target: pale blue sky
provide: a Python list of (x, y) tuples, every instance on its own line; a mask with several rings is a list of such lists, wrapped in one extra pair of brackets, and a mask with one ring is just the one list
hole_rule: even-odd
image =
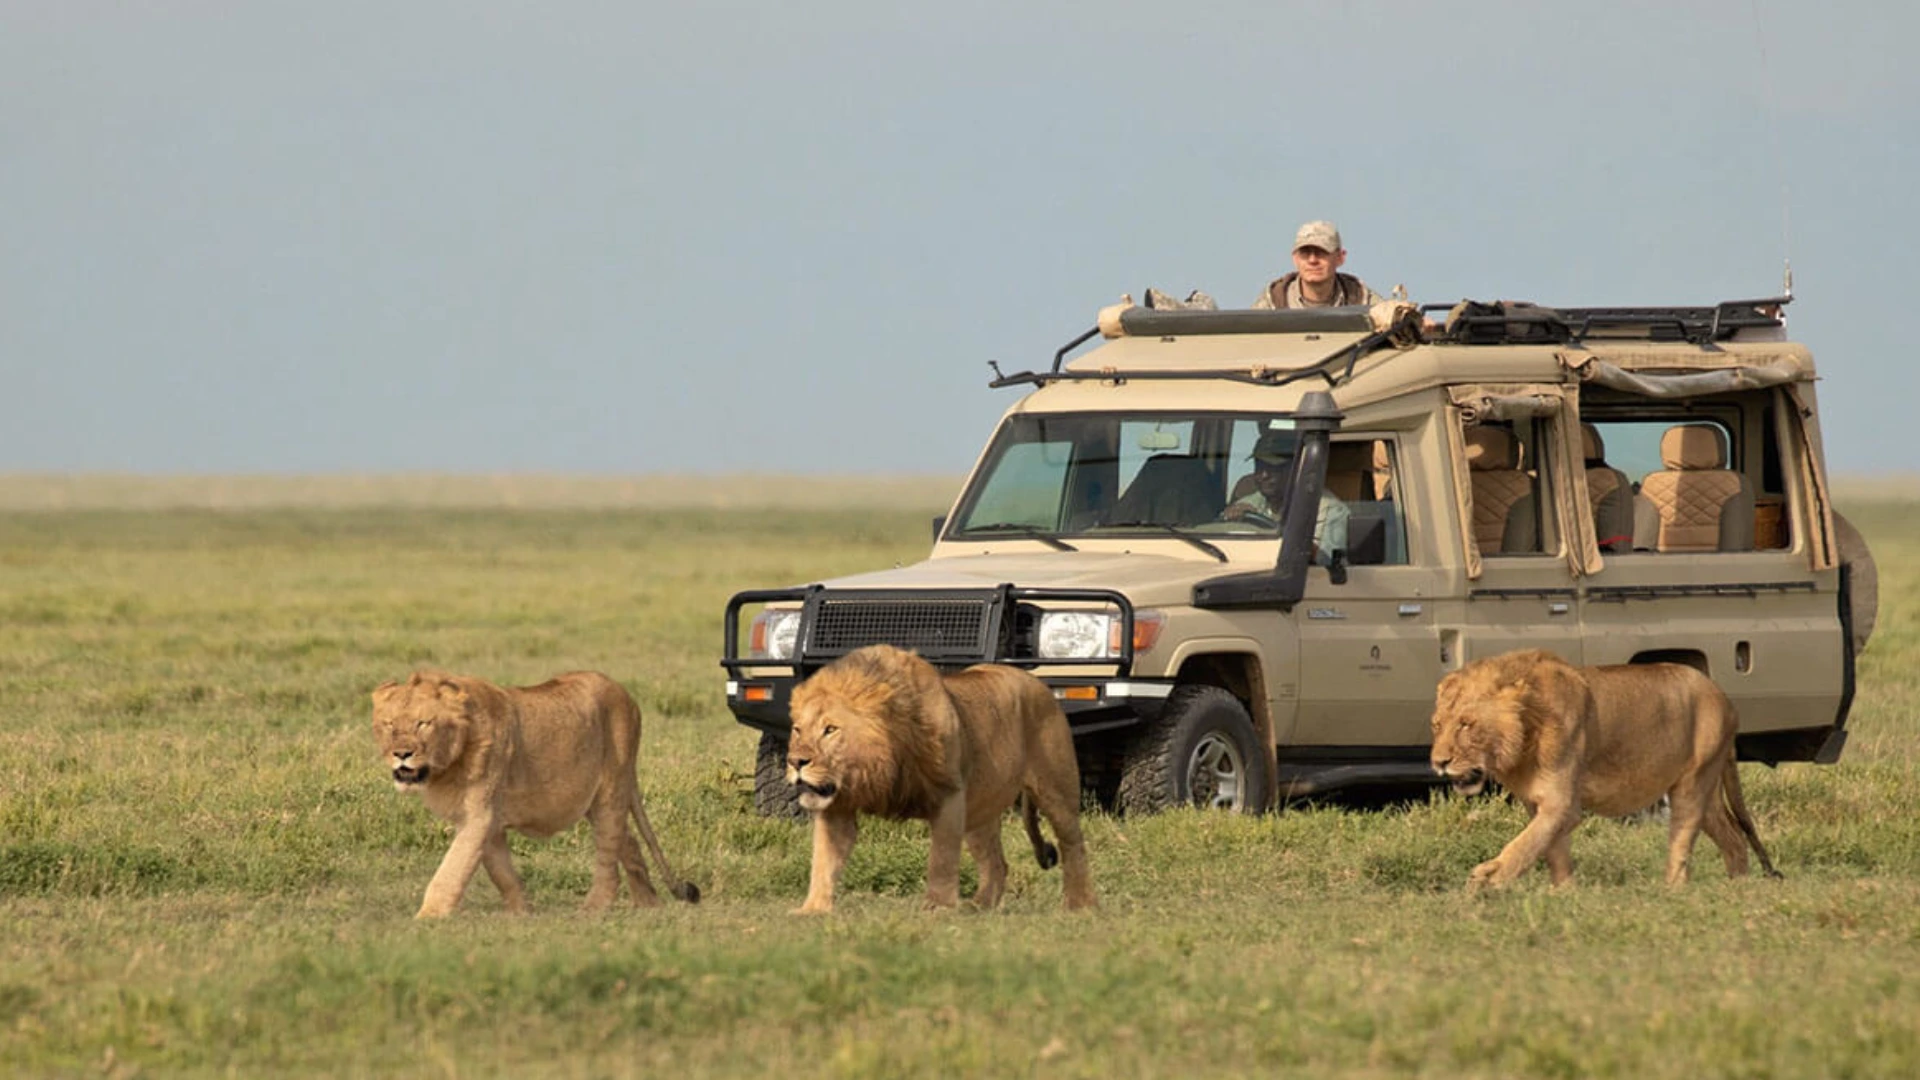
[(1401, 281), (1422, 301), (1513, 297), (1560, 304), (1695, 303), (1776, 293), (1790, 253), (1797, 287), (1789, 326), (1821, 359), (1828, 448), (1836, 471), (1920, 470), (1910, 264), (1920, 240), (1913, 193), (1920, 166), (1920, 5), (1864, 2), (1366, 3), (759, 3), (313, 2), (0, 2), (0, 471), (964, 471), (1014, 391), (987, 390), (989, 359), (1009, 371), (1039, 366), (1123, 291), (1204, 289), (1237, 306), (1285, 266), (1293, 228), (1310, 217), (1341, 224), (1355, 271), (1381, 290)]

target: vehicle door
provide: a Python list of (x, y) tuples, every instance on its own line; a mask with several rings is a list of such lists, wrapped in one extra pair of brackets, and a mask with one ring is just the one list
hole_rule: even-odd
[(1423, 764), (1435, 686), (1443, 671), (1434, 599), (1443, 578), (1430, 543), (1410, 542), (1408, 472), (1402, 468), (1401, 446), (1395, 434), (1342, 432), (1329, 449), (1327, 491), (1344, 503), (1348, 514), (1344, 582), (1335, 582), (1335, 572), (1318, 564), (1308, 571), (1302, 602), (1292, 611), (1299, 638), (1299, 706), (1288, 754), (1345, 757), (1362, 748), (1401, 747)]
[(1508, 393), (1453, 412), (1465, 469), (1454, 471), (1469, 569), (1457, 664), (1528, 648), (1544, 648), (1578, 665), (1584, 661), (1576, 579), (1566, 546), (1568, 500), (1579, 496), (1566, 459), (1563, 402), (1557, 387), (1539, 387), (1539, 393)]

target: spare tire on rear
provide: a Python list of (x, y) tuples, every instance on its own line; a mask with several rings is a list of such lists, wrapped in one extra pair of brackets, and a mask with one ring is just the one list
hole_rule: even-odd
[(1845, 517), (1836, 512), (1833, 516), (1839, 559), (1844, 571), (1851, 619), (1852, 648), (1856, 657), (1865, 649), (1875, 627), (1878, 600), (1877, 569), (1864, 537)]

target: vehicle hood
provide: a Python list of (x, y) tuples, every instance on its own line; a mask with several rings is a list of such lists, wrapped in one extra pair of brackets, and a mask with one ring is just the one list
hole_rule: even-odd
[(1245, 563), (1222, 563), (1204, 556), (1199, 558), (1120, 551), (1014, 552), (945, 556), (894, 569), (832, 579), (822, 583), (829, 588), (918, 589), (990, 588), (1009, 582), (1019, 587), (1102, 588), (1123, 592), (1135, 606), (1190, 604), (1194, 582), (1253, 568)]

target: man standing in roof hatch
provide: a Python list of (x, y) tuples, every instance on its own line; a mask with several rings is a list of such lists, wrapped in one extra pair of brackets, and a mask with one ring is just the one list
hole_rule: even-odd
[(1338, 271), (1347, 259), (1339, 231), (1331, 221), (1312, 221), (1301, 226), (1297, 232), (1292, 253), (1295, 271), (1269, 283), (1252, 306), (1256, 309), (1274, 309), (1335, 306), (1371, 305), (1384, 300), (1358, 278)]

